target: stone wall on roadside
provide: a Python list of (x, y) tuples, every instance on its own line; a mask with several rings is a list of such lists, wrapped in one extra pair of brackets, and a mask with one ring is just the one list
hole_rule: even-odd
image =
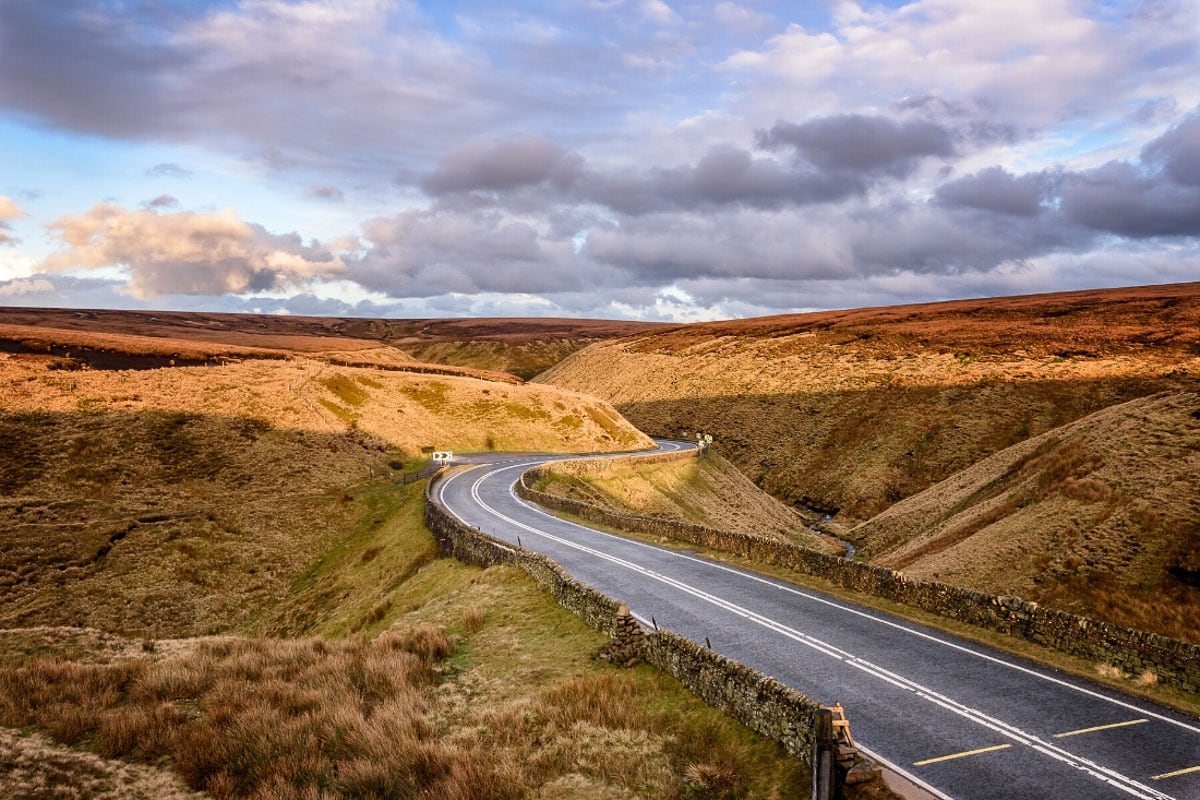
[(549, 589), (560, 605), (581, 617), (590, 627), (616, 640), (623, 661), (633, 654), (677, 679), (699, 698), (762, 735), (776, 741), (792, 755), (810, 760), (813, 743), (813, 717), (820, 704), (774, 679), (677, 634), (661, 630), (647, 631), (629, 615), (627, 606), (578, 581), (551, 559), (498, 540), (461, 522), (437, 503), (433, 492), (436, 476), (426, 496), (425, 523), (437, 540), (442, 554), (478, 566), (513, 563)]
[(720, 530), (681, 521), (619, 512), (534, 489), (537, 480), (549, 471), (591, 475), (606, 469), (606, 461), (573, 461), (532, 468), (517, 482), (517, 493), (523, 498), (556, 511), (569, 513), (623, 530), (670, 538), (831, 581), (835, 585), (920, 609), (950, 619), (1021, 638), (1073, 656), (1111, 665), (1132, 676), (1152, 672), (1158, 683), (1200, 694), (1200, 647), (1171, 638), (1047, 608), (1014, 597), (994, 595), (944, 583), (909, 579), (901, 572), (832, 555), (763, 536)]

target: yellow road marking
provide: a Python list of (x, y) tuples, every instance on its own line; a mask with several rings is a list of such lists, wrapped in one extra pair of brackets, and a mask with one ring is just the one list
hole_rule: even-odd
[(1151, 779), (1156, 780), (1165, 779), (1192, 773), (1200, 772), (1200, 766), (1191, 767), (1153, 776)]
[(1075, 730), (1054, 735), (1053, 738), (1062, 738), (1106, 730), (1145, 723), (1149, 721), (1144, 718)]
[(914, 766), (921, 766), (985, 753), (1011, 748), (1012, 744), (1002, 744), (999, 745), (972, 750), (920, 761), (914, 762)]

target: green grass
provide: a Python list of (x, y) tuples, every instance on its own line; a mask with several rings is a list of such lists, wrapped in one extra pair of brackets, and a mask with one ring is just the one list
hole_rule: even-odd
[(409, 604), (399, 593), (406, 581), (437, 556), (436, 544), (424, 527), (420, 512), (423, 481), (398, 488), (388, 480), (356, 487), (351, 495), (360, 509), (355, 525), (340, 542), (311, 565), (291, 587), (285, 600), (267, 612), (255, 627), (258, 632), (270, 635), (310, 635), (341, 636), (351, 633), (375, 633), (387, 627), (395, 613), (378, 614), (375, 610), (386, 604), (388, 609), (400, 609)]
[(369, 394), (362, 386), (374, 384), (374, 388), (381, 388), (382, 384), (371, 379), (363, 380), (357, 380), (340, 373), (327, 377), (318, 381), (343, 403), (353, 408), (361, 407), (369, 398)]
[(155, 654), (175, 647), (167, 642), (135, 642), (100, 636), (98, 641), (63, 636), (56, 647), (34, 636), (0, 639), (20, 651), (0, 660), (0, 723), (48, 733), (57, 740), (119, 758), (170, 764), (191, 786), (221, 797), (299, 798), (319, 786), (330, 799), (366, 795), (489, 799), (543, 796), (676, 798), (769, 798), (801, 795), (807, 779), (802, 762), (693, 697), (673, 679), (645, 665), (622, 671), (595, 658), (606, 639), (556, 603), (548, 591), (513, 566), (479, 569), (436, 556), (435, 542), (422, 523), (423, 482), (401, 487), (382, 481), (350, 487), (342, 497), (357, 513), (355, 522), (303, 571), (281, 600), (246, 628), (273, 638), (226, 637), (200, 641), (172, 658)]
[(617, 535), (752, 570), (801, 588), (811, 589), (836, 598), (881, 611), (909, 621), (951, 634), (967, 641), (985, 645), (1112, 688), (1132, 696), (1139, 697), (1200, 717), (1200, 697), (1171, 687), (1141, 682), (1136, 675), (1119, 675), (1102, 665), (1015, 637), (963, 623), (909, 606), (844, 588), (828, 580), (701, 546), (690, 542), (677, 541), (664, 537), (625, 531), (569, 513), (551, 512), (564, 519)]

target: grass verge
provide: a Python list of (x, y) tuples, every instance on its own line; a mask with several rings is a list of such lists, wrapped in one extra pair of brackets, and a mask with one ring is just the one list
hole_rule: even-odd
[(285, 639), (238, 635), (185, 640), (124, 640), (108, 634), (89, 638), (52, 628), (24, 636), (21, 657), (0, 659), (0, 724), (124, 762), (166, 765), (192, 788), (219, 798), (347, 798), (351, 797), (506, 798), (777, 798), (801, 795), (808, 779), (803, 763), (692, 696), (673, 679), (645, 665), (623, 671), (594, 657), (606, 639), (559, 606), (548, 592), (514, 567), (475, 568), (435, 556), (433, 539), (421, 523), (422, 483), (387, 491), (368, 485), (353, 490), (361, 517), (346, 536), (304, 570), (283, 599), (247, 626), (257, 632), (294, 637)]
[(881, 612), (1017, 656), (1111, 688), (1128, 695), (1145, 699), (1200, 717), (1200, 698), (1177, 689), (1144, 680), (1142, 676), (1119, 673), (1108, 666), (1067, 654), (1018, 638), (966, 624), (881, 598), (845, 589), (827, 580), (715, 550), (667, 538), (624, 531), (571, 514), (552, 512), (563, 519), (620, 536), (704, 557), (718, 562), (751, 570), (787, 583)]

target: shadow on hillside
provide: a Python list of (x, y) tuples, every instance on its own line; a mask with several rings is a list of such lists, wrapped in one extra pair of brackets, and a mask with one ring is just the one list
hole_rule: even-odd
[(616, 404), (617, 409), (633, 424), (652, 435), (680, 436), (701, 431), (714, 435), (717, 448), (761, 487), (784, 500), (820, 511), (865, 519), (1000, 450), (1111, 406), (1161, 391), (1197, 388), (1196, 378), (1180, 377), (1119, 377), (1072, 381), (1064, 380), (987, 381), (973, 384), (910, 386), (882, 385), (875, 389), (734, 396), (687, 397), (669, 400)]
[(324, 552), (331, 537), (345, 536), (369, 510), (369, 494), (390, 491), (397, 457), (387, 443), (356, 431), (335, 433), (279, 428), (259, 419), (165, 411), (0, 413), (0, 627), (39, 625), (82, 625), (141, 634), (169, 631), (178, 636), (226, 630), (287, 586), (297, 571)]

